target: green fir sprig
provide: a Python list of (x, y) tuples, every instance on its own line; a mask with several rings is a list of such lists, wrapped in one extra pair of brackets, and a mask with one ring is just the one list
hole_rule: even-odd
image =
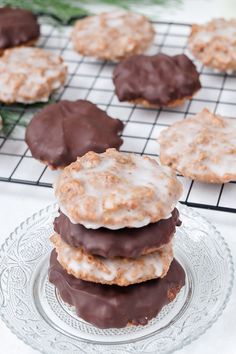
[(91, 11), (88, 10), (88, 4), (90, 10), (92, 5), (106, 5), (120, 7), (127, 9), (132, 9), (137, 8), (138, 11), (138, 6), (150, 6), (152, 5), (169, 6), (173, 4), (180, 3), (183, 1), (181, 0), (98, 0), (96, 1), (88, 0), (26, 0), (0, 0), (0, 6), (8, 5), (14, 7), (19, 7), (27, 9), (32, 11), (37, 14), (43, 14), (51, 16), (55, 19), (64, 24), (70, 23), (74, 19), (81, 17), (91, 14)]

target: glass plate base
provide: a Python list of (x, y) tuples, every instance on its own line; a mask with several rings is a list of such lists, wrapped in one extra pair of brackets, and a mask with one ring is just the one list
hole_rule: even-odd
[(163, 308), (157, 317), (153, 319), (145, 326), (131, 326), (121, 329), (99, 329), (79, 318), (72, 307), (64, 303), (56, 289), (48, 280), (48, 268), (51, 249), (49, 238), (53, 234), (52, 223), (54, 218), (57, 214), (58, 205), (52, 205), (29, 218), (13, 232), (2, 247), (0, 253), (0, 310), (2, 318), (14, 333), (28, 344), (44, 353), (51, 354), (89, 354), (160, 353), (170, 353), (192, 341), (209, 328), (222, 312), (229, 298), (233, 282), (233, 267), (232, 258), (227, 245), (222, 237), (211, 224), (193, 210), (182, 205), (178, 206), (183, 224), (177, 231), (174, 243), (175, 256), (186, 272), (186, 284), (173, 302)]

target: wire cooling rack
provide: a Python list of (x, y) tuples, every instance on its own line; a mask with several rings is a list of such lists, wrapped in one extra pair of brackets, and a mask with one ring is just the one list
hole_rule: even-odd
[[(70, 100), (87, 99), (98, 105), (102, 109), (106, 110), (110, 116), (122, 119), (125, 125), (122, 137), (124, 141), (120, 151), (140, 153), (158, 157), (158, 145), (156, 141), (162, 129), (173, 123), (198, 112), (205, 107), (214, 112), (227, 116), (236, 117), (236, 75), (223, 75), (212, 71), (195, 62), (200, 73), (202, 88), (199, 93), (180, 107), (172, 109), (149, 109), (127, 103), (120, 103), (114, 93), (112, 78), (113, 64), (81, 56), (73, 51), (70, 36), (71, 27), (60, 27), (53, 25), (42, 25), (42, 34), (37, 45), (62, 55), (68, 67), (69, 74), (65, 87), (53, 96), (54, 100), (66, 99)], [(10, 118), (10, 124), (6, 125), (0, 136), (0, 181), (20, 183), (47, 187), (51, 187), (53, 180), (58, 172), (50, 170), (32, 157), (24, 141), (25, 127), (35, 113), (40, 109), (40, 105), (26, 106), (21, 105), (7, 106), (0, 105), (0, 115)], [(184, 186), (184, 192), (181, 202), (191, 206), (232, 212), (236, 213), (236, 181), (224, 185), (199, 183), (180, 176), (179, 177)], [(190, 30), (190, 25), (176, 23), (154, 22), (157, 32), (155, 43), (147, 54), (153, 54), (161, 51), (170, 55), (185, 53), (193, 59), (187, 48), (187, 40)]]

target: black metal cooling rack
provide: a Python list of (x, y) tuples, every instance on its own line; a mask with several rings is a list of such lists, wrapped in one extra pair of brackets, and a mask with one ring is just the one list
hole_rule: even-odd
[[(106, 111), (112, 116), (119, 118), (125, 122), (125, 128), (122, 136), (124, 141), (121, 151), (145, 154), (158, 157), (158, 147), (156, 140), (161, 130), (176, 121), (183, 119), (188, 115), (193, 115), (205, 107), (214, 112), (227, 116), (236, 117), (236, 75), (218, 74), (196, 62), (203, 88), (194, 98), (188, 101), (181, 107), (170, 109), (150, 109), (125, 103), (120, 103), (115, 96), (111, 77), (114, 65), (108, 62), (104, 62), (81, 56), (73, 51), (69, 35), (71, 27), (59, 27), (55, 25), (42, 25), (42, 34), (38, 45), (61, 55), (68, 66), (69, 74), (65, 87), (53, 96), (52, 100), (67, 99), (73, 100), (81, 98), (90, 100)], [(42, 105), (14, 105), (8, 106), (0, 105), (0, 115), (7, 118), (8, 123), (0, 135), (0, 181), (18, 183), (46, 187), (51, 187), (57, 172), (50, 170), (32, 157), (24, 141), (25, 126)], [(192, 181), (179, 176), (184, 186), (184, 193), (181, 202), (190, 206), (231, 212), (236, 213), (236, 181), (224, 185), (208, 184)], [(161, 51), (171, 55), (185, 53), (193, 59), (187, 48), (187, 40), (190, 30), (190, 26), (182, 23), (154, 22), (157, 33), (155, 42), (148, 54), (153, 54)]]

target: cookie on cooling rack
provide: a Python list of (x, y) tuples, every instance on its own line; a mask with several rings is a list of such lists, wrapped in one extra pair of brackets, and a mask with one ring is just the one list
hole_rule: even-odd
[(96, 229), (102, 227), (113, 229), (117, 229), (127, 227), (139, 228), (153, 222), (169, 217), (175, 206), (182, 192), (182, 186), (170, 168), (159, 166), (155, 160), (148, 157), (131, 154), (120, 153), (114, 149), (108, 149), (105, 153), (99, 154), (93, 152), (89, 152), (69, 166), (65, 168), (55, 184), (55, 194), (58, 200), (61, 211), (68, 217), (72, 223), (79, 223), (88, 228)]
[(24, 9), (7, 7), (2, 7), (0, 10), (0, 54), (2, 54), (5, 49), (23, 45), (33, 45), (39, 37), (40, 33), (40, 28), (36, 17), (33, 13), (29, 11)]
[(231, 72), (236, 70), (236, 19), (228, 20), (220, 18), (222, 19), (214, 19), (207, 24), (199, 25), (192, 25), (192, 31), (189, 38), (189, 47), (195, 57), (197, 58), (205, 65), (223, 72)]
[(57, 255), (55, 250), (51, 253), (49, 273), (49, 279), (58, 289), (62, 299), (67, 303), (74, 306), (79, 317), (100, 328), (121, 328), (130, 325), (145, 325), (160, 312), (163, 306), (174, 300), (176, 296), (185, 283), (185, 272), (178, 262), (174, 259), (165, 277), (144, 282), (126, 287), (111, 285), (105, 285), (81, 280), (74, 277), (66, 272), (57, 260)]
[(63, 241), (60, 235), (55, 234), (51, 237), (51, 241), (56, 250), (58, 261), (67, 272), (77, 278), (87, 281), (91, 281), (95, 283), (124, 286), (135, 284), (149, 280), (158, 278), (162, 278), (166, 275), (171, 263), (173, 259), (173, 248), (171, 242), (163, 246), (156, 251), (138, 258), (134, 259), (122, 257), (106, 258), (85, 253), (82, 248), (74, 248)]
[(159, 139), (160, 145), (160, 159), (163, 165), (167, 165), (173, 168), (184, 176), (196, 180), (212, 183), (225, 183), (236, 179), (236, 120), (232, 118), (227, 118), (216, 115), (205, 109), (193, 117), (177, 122), (168, 128), (162, 131)]
[(9, 104), (12, 103), (23, 103), (28, 104), (36, 102), (43, 102), (47, 101), (50, 95), (64, 84), (67, 74), (67, 70), (61, 58), (53, 53), (44, 50), (39, 48), (27, 47), (20, 47), (6, 50), (0, 60), (0, 102)]
[(91, 102), (84, 100), (79, 100), (74, 102), (63, 100), (57, 103), (50, 104), (35, 115), (27, 127), (25, 139), (32, 154), (32, 156), (48, 165), (53, 169), (65, 167), (82, 155), (89, 151), (103, 152), (109, 147), (119, 148), (122, 144), (122, 140), (119, 135), (123, 129), (123, 123), (117, 119), (113, 119)]
[(189, 58), (184, 54), (172, 56), (162, 54), (158, 54), (153, 56), (138, 55), (130, 57), (117, 65), (113, 74), (113, 80), (115, 87), (115, 91), (120, 101), (127, 101), (149, 107), (155, 107), (178, 106), (183, 104), (186, 99), (190, 99), (201, 87), (198, 73), (195, 66)]
[(96, 58), (108, 60), (120, 60), (128, 57), (134, 54), (143, 53), (151, 44), (154, 38), (155, 32), (153, 27), (145, 16), (139, 14), (123, 11), (114, 11), (116, 12), (103, 13), (77, 21), (72, 32), (72, 40), (74, 47), (74, 49), (83, 55), (96, 57)]

